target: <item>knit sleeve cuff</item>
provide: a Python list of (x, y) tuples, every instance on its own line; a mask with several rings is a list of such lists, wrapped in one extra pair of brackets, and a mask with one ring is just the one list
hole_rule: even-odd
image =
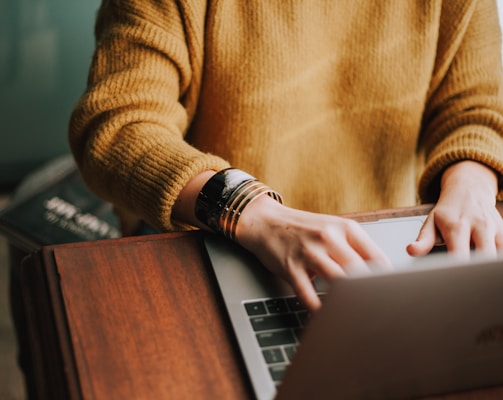
[(457, 162), (467, 160), (477, 161), (494, 170), (498, 177), (499, 184), (498, 193), (499, 198), (503, 198), (503, 138), (492, 129), (485, 127), (472, 127), (468, 126), (461, 129), (447, 138), (435, 148), (435, 149), (427, 158), (424, 170), (419, 180), (418, 192), (421, 202), (425, 203), (437, 201), (440, 193), (440, 182), (442, 174), (449, 166)]
[(209, 170), (217, 171), (230, 167), (229, 163), (217, 156), (201, 152), (184, 142), (177, 144), (181, 149), (173, 149), (173, 142), (169, 148), (162, 146), (152, 147), (144, 156), (136, 167), (130, 182), (130, 199), (135, 210), (139, 210), (146, 220), (153, 226), (161, 231), (172, 231), (193, 229), (192, 227), (178, 223), (172, 220), (172, 208), (180, 192), (190, 179), (203, 172)]

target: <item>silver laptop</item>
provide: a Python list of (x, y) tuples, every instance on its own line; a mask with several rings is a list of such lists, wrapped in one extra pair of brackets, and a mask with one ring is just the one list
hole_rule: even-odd
[(323, 306), (320, 312), (311, 317), (297, 300), (290, 286), (266, 270), (253, 256), (225, 239), (212, 235), (206, 238), (206, 246), (257, 399), (271, 399), (278, 394), (287, 398), (408, 398), (503, 383), (503, 263), (500, 259), (491, 261), (474, 259), (467, 263), (461, 263), (445, 255), (434, 255), (418, 260), (409, 257), (404, 247), (416, 238), (425, 218), (420, 216), (384, 220), (361, 224), (388, 255), (396, 267), (396, 271), (344, 278), (331, 283), (315, 280), (314, 285), (323, 298)]

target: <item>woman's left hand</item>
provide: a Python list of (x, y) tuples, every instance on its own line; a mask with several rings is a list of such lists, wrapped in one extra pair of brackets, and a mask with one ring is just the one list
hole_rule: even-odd
[(496, 207), (496, 197), (498, 189), (497, 176), (492, 170), (479, 163), (472, 161), (461, 161), (449, 167), (444, 173), (441, 180), (441, 191), (438, 201), (428, 216), (415, 242), (411, 243), (407, 249), (410, 255), (417, 256), (428, 254), (436, 245), (445, 244), (448, 251), (463, 257), (469, 257), (471, 250), (485, 253), (489, 255), (495, 255), (498, 250), (503, 249), (503, 220)]

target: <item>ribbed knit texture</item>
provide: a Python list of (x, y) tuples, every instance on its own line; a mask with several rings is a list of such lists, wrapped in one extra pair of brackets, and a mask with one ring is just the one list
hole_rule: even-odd
[(184, 1), (150, 0), (105, 0), (97, 21), (97, 48), (90, 72), (88, 89), (74, 110), (70, 127), (70, 144), (88, 185), (102, 197), (132, 211), (163, 231), (177, 229), (171, 220), (171, 209), (180, 191), (190, 178), (207, 169), (219, 170), (229, 165), (244, 169), (281, 193), (287, 205), (316, 212), (339, 213), (412, 205), (420, 200), (433, 201), (438, 195), (438, 178), (447, 165), (462, 159), (475, 159), (503, 174), (503, 90), (501, 60), (501, 40), (495, 0), (418, 1), (308, 0), (263, 1), (259, 0)]

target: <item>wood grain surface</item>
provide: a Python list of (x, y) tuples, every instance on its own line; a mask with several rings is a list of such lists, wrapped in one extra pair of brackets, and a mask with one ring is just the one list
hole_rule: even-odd
[[(216, 285), (202, 241), (203, 232), (165, 234), (70, 244), (46, 247), (30, 256), (23, 264), (25, 294), (41, 398), (54, 399), (62, 398), (103, 400), (116, 399), (249, 399), (253, 393)], [(437, 400), (466, 399), (503, 399), (503, 387), (498, 387), (431, 398)], [(385, 217), (424, 214), (431, 206), (425, 206), (412, 209), (389, 210), (353, 215), (359, 221), (368, 221)]]

